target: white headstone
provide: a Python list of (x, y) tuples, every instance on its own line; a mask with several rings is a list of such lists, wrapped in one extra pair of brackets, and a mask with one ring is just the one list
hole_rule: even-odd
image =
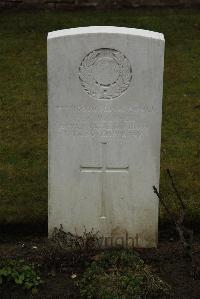
[(153, 192), (152, 185), (159, 186), (161, 127), (164, 44), (164, 38), (162, 34), (138, 29), (100, 26), (100, 27), (77, 28), (51, 32), (48, 36), (48, 86), (49, 108), (49, 233), (61, 224), (66, 232), (76, 233), (80, 236), (86, 229), (87, 233), (92, 230), (105, 238), (104, 243), (112, 243), (113, 247), (122, 242), (123, 246), (148, 247), (156, 247), (157, 240), (158, 218), (158, 200)]

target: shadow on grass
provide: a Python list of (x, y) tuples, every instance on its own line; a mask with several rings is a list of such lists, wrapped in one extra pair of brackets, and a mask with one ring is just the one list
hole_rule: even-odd
[(13, 240), (26, 237), (32, 238), (33, 237), (44, 237), (48, 235), (48, 225), (47, 221), (40, 221), (42, 222), (34, 223), (18, 223), (4, 224), (0, 224), (0, 242), (5, 241)]

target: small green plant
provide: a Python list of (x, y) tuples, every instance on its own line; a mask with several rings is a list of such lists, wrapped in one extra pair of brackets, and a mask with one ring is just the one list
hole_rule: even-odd
[(145, 265), (142, 259), (134, 252), (122, 250), (123, 251), (116, 251), (106, 252), (102, 254), (98, 261), (93, 261), (84, 273), (79, 281), (76, 282), (80, 290), (81, 297), (85, 298), (106, 299), (123, 299), (130, 298), (134, 299), (155, 298), (161, 298), (164, 296), (169, 295), (170, 291), (170, 286), (159, 278), (156, 274), (153, 273), (149, 266)]
[(34, 265), (30, 265), (25, 263), (24, 260), (19, 260), (5, 259), (7, 260), (0, 261), (0, 286), (7, 284), (9, 285), (12, 284), (19, 286), (26, 290), (31, 290), (33, 294), (37, 292), (37, 288), (42, 282), (42, 281), (40, 277), (37, 273), (34, 268)]

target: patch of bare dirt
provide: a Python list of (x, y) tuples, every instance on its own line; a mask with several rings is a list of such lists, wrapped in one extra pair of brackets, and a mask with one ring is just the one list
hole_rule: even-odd
[[(80, 298), (79, 292), (74, 283), (73, 273), (78, 277), (84, 269), (81, 265), (73, 264), (66, 266), (60, 271), (50, 271), (44, 265), (44, 257), (41, 256), (41, 252), (46, 243), (46, 238), (42, 237), (34, 237), (31, 239), (29, 238), (13, 240), (5, 240), (0, 243), (0, 258), (23, 258), (37, 264), (42, 264), (41, 270), (42, 278), (44, 282), (40, 287), (37, 295), (32, 296), (32, 295), (16, 288), (12, 289), (0, 289), (0, 298), (6, 299), (9, 298), (19, 299), (28, 298), (48, 298), (60, 299), (63, 298)], [(159, 276), (172, 286), (173, 294), (170, 298), (183, 299), (200, 299), (200, 277), (194, 277), (194, 269), (191, 269), (191, 264), (187, 257), (186, 257), (180, 242), (173, 240), (161, 240), (157, 249), (138, 249), (136, 250), (144, 261), (151, 266)], [(194, 255), (198, 265), (200, 265), (200, 242), (197, 237), (193, 245)]]

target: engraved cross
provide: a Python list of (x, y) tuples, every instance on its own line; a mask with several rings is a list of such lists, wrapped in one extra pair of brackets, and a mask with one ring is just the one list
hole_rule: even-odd
[(106, 184), (106, 173), (128, 173), (129, 168), (128, 166), (122, 167), (111, 167), (107, 166), (107, 144), (106, 142), (102, 142), (101, 145), (101, 166), (80, 166), (80, 168), (81, 172), (88, 173), (100, 173), (101, 175), (102, 188), (101, 189), (101, 214), (100, 218), (103, 219), (107, 218), (106, 217), (106, 194), (105, 190)]

